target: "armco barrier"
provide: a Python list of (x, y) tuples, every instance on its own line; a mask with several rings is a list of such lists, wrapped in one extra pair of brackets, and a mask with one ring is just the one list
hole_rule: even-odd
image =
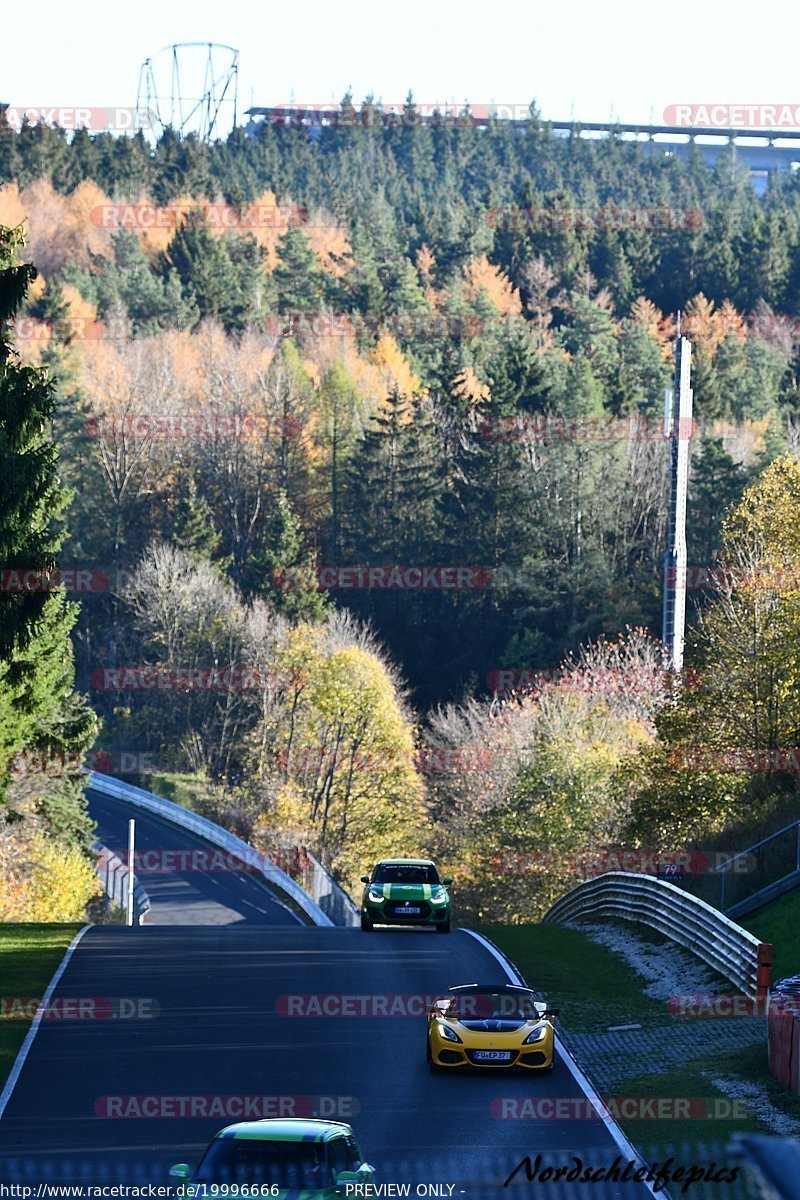
[(772, 945), (763, 943), (710, 905), (670, 883), (650, 875), (609, 872), (579, 884), (557, 900), (543, 917), (544, 922), (565, 922), (593, 916), (617, 917), (647, 925), (688, 949), (750, 996), (765, 1000), (771, 977)]
[[(257, 864), (266, 882), (272, 887), (293, 901), (310, 919), (314, 925), (330, 927), (338, 923), (290, 877), (251, 848), (242, 840), (211, 821), (172, 802), (114, 778), (97, 772), (91, 772), (88, 777), (87, 786), (101, 793), (118, 799), (149, 812), (170, 823), (193, 833), (202, 840), (241, 858), (249, 865)], [(331, 880), (332, 890), (340, 886)]]
[[(107, 847), (96, 841), (93, 847), (96, 857), (95, 862), (97, 874), (104, 892), (111, 903), (125, 911), (127, 907), (128, 895), (128, 866)], [(134, 889), (133, 894), (135, 923), (140, 925), (144, 923), (151, 906), (149, 897), (140, 883), (134, 877)]]
[(304, 850), (303, 856), (305, 860), (302, 877), (303, 887), (312, 898), (331, 919), (335, 926), (356, 926), (360, 924), (360, 912), (358, 907), (347, 893), (328, 873), (313, 855)]

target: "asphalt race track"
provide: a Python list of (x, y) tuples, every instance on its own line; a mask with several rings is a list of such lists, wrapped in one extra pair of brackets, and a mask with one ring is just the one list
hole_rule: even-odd
[(351, 1121), (382, 1180), (409, 1171), (412, 1181), (471, 1183), (485, 1178), (486, 1164), (498, 1162), (510, 1169), (525, 1153), (575, 1151), (599, 1165), (613, 1160), (616, 1150), (601, 1121), (499, 1120), (490, 1109), (493, 1100), (504, 1097), (581, 1095), (563, 1062), (549, 1078), (496, 1073), (463, 1077), (430, 1076), (424, 1058), (424, 1017), (293, 1017), (276, 1012), (279, 997), (293, 995), (423, 995), (440, 992), (452, 983), (498, 976), (488, 951), (463, 931), (444, 938), (428, 932), (392, 931), (365, 936), (358, 930), (266, 927), (93, 929), (83, 938), (58, 987), (58, 997), (150, 1000), (137, 1011), (158, 1017), (44, 1020), (0, 1125), (0, 1178), (164, 1181), (171, 1163), (194, 1160), (213, 1133), (231, 1119), (203, 1116), (113, 1117), (129, 1103), (117, 1097), (275, 1097), (285, 1113), (319, 1110)]
[[(200, 851), (207, 864), (215, 851), (193, 835), (141, 809), (135, 809), (96, 791), (88, 790), (89, 812), (97, 826), (99, 840), (125, 860), (127, 855), (128, 821), (131, 816), (136, 820), (136, 851), (143, 866), (137, 870), (137, 878), (149, 895), (152, 906), (146, 923), (161, 925), (227, 925), (240, 922), (296, 926), (300, 920), (250, 871), (215, 870), (207, 871), (194, 869), (193, 851)], [(147, 869), (151, 862), (157, 869)]]
[[(511, 1189), (498, 1186), (526, 1153), (560, 1165), (573, 1154), (595, 1167), (609, 1166), (620, 1152), (603, 1122), (578, 1115), (571, 1119), (502, 1119), (511, 1102), (531, 1097), (580, 1099), (583, 1093), (562, 1060), (550, 1076), (496, 1072), (431, 1076), (425, 1063), (423, 1000), (457, 983), (503, 979), (502, 969), (486, 948), (463, 930), (442, 938), (431, 931), (323, 929), (301, 926), (248, 876), (145, 881), (162, 923), (142, 928), (97, 927), (84, 934), (61, 979), (54, 998), (90, 1000), (83, 1019), (68, 1019), (64, 1007), (42, 1022), (0, 1123), (0, 1182), (167, 1183), (170, 1164), (195, 1161), (213, 1133), (240, 1117), (235, 1105), (250, 1105), (250, 1115), (323, 1115), (350, 1121), (380, 1181), (420, 1184), (455, 1185), (452, 1196), (545, 1195), (554, 1199), (588, 1192), (581, 1184), (528, 1185), (521, 1171)], [(101, 822), (103, 840), (117, 848), (127, 816), (123, 805), (92, 797), (92, 812)], [(645, 1186), (631, 1183), (589, 1187), (596, 1200), (650, 1195)], [(186, 844), (184, 834), (143, 816), (139, 837)], [(318, 1003), (338, 1010), (349, 1003), (352, 1015), (288, 1015), (310, 996), (331, 998)], [(362, 1006), (400, 996), (399, 1006), (415, 1014), (395, 1017), (361, 1013)]]

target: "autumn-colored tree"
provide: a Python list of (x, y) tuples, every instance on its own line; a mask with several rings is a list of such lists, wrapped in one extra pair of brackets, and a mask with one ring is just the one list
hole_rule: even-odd
[(772, 750), (795, 746), (800, 735), (800, 485), (800, 463), (789, 455), (776, 460), (746, 492), (723, 526), (723, 550), (716, 594), (704, 614), (700, 628), (705, 664), (708, 711), (702, 738), (721, 747), (743, 748), (753, 753), (756, 763)]
[(513, 285), (499, 268), (492, 264), (484, 254), (470, 259), (464, 270), (467, 295), (471, 303), (475, 303), (481, 293), (485, 294), (489, 302), (502, 317), (521, 313), (521, 304), (519, 296)]

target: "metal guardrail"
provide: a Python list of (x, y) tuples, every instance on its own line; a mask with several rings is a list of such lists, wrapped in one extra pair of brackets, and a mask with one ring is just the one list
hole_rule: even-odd
[(360, 925), (360, 910), (349, 894), (336, 882), (310, 852), (304, 851), (306, 864), (303, 874), (303, 885), (305, 889), (336, 926), (354, 927)]
[(565, 922), (595, 915), (622, 918), (647, 925), (691, 951), (751, 997), (765, 998), (771, 976), (772, 946), (763, 943), (712, 906), (672, 884), (649, 875), (609, 872), (577, 885), (554, 903), (543, 918), (544, 922)]
[(286, 874), (242, 840), (211, 821), (175, 803), (114, 778), (97, 772), (91, 772), (86, 785), (95, 790), (150, 812), (162, 819), (189, 831), (205, 841), (239, 858), (250, 867), (257, 867), (267, 883), (292, 900), (310, 919), (314, 925), (329, 927), (336, 923), (308, 893)]
[[(100, 842), (94, 842), (93, 849), (96, 855), (95, 865), (97, 874), (104, 892), (111, 903), (125, 911), (127, 910), (129, 878), (127, 864)], [(141, 925), (152, 906), (148, 894), (134, 876), (133, 902), (136, 924)]]

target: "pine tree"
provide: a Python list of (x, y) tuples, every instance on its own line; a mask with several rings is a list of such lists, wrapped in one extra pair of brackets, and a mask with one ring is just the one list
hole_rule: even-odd
[(280, 491), (268, 522), (266, 536), (267, 549), (248, 564), (245, 585), (249, 590), (266, 594), (277, 609), (293, 620), (316, 622), (324, 617), (326, 609), (326, 596), (317, 583), (314, 554), (306, 550), (306, 539), (298, 516), (294, 511), (285, 492)]
[(222, 542), (221, 536), (214, 524), (213, 513), (207, 499), (199, 493), (195, 476), (190, 476), (188, 482), (188, 492), (177, 499), (173, 528), (173, 541), (179, 548), (185, 550), (194, 560), (212, 562), (219, 560)]
[[(24, 749), (79, 755), (88, 748), (96, 732), (96, 716), (74, 693), (74, 666), (70, 632), (77, 618), (78, 605), (66, 601), (63, 589), (51, 583), (64, 533), (64, 513), (71, 495), (58, 478), (58, 450), (48, 437), (48, 422), (53, 410), (55, 388), (42, 369), (17, 365), (4, 324), (21, 308), (27, 286), (37, 272), (29, 265), (16, 266), (16, 254), (21, 240), (18, 232), (0, 228), (0, 561), (3, 583), (0, 593), (0, 794), (6, 797), (11, 759)], [(73, 793), (72, 802), (78, 824), (84, 823), (81, 806)], [(53, 794), (60, 789), (44, 780), (43, 794)]]
[(278, 290), (280, 312), (300, 315), (320, 311), (323, 296), (322, 275), (314, 252), (308, 240), (298, 228), (291, 227), (280, 240), (277, 250), (279, 262), (273, 273), (273, 278)]
[(245, 257), (247, 278), (246, 285), (244, 274), (228, 252), (223, 241), (202, 225), (194, 213), (190, 212), (181, 228), (177, 231), (161, 261), (162, 276), (167, 280), (171, 269), (180, 277), (187, 302), (196, 304), (201, 317), (216, 317), (229, 329), (241, 329), (253, 308), (246, 293), (252, 289), (252, 253)]
[(687, 552), (690, 563), (698, 566), (712, 563), (720, 545), (720, 532), (726, 512), (739, 502), (747, 481), (747, 472), (726, 453), (721, 440), (704, 435), (700, 440), (692, 460), (689, 501), (687, 512)]
[[(54, 386), (40, 369), (15, 365), (7, 334), (0, 332), (0, 535), (0, 561), (4, 568), (32, 569), (48, 574), (55, 569), (55, 554), (63, 541), (63, 528), (60, 523), (70, 496), (60, 485), (57, 472), (58, 453), (55, 446), (46, 439), (45, 429), (54, 407)], [(6, 656), (16, 648), (27, 647), (36, 627), (51, 602), (47, 590), (29, 592), (0, 590), (0, 655)], [(34, 267), (10, 265), (20, 240), (13, 232), (0, 228), (0, 324), (9, 320), (19, 310), (28, 284), (37, 276)]]

